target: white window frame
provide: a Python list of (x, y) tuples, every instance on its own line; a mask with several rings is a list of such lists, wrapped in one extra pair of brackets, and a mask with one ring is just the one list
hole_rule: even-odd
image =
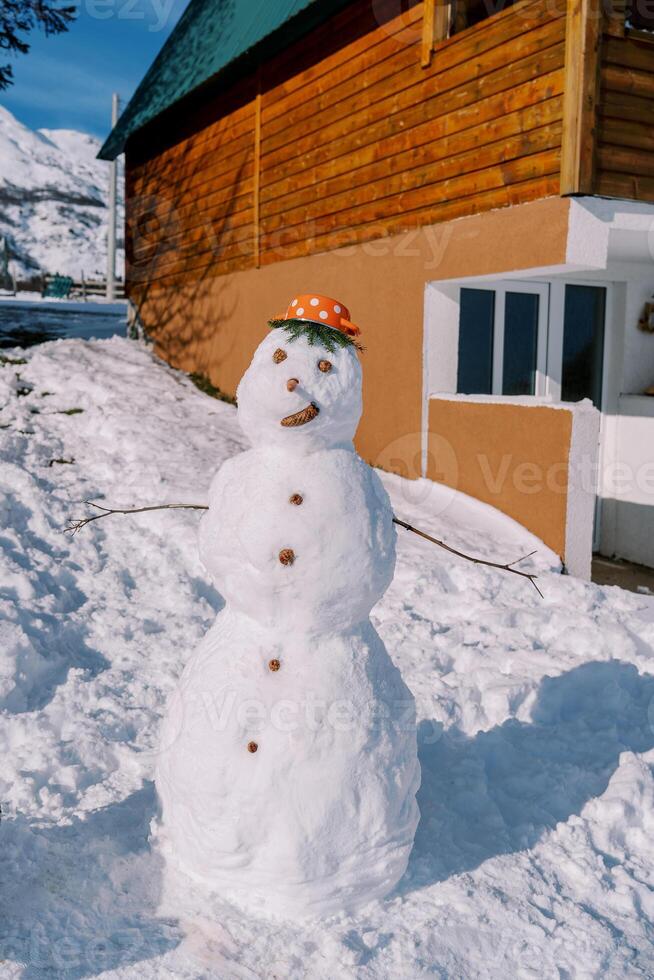
[[(550, 320), (550, 289), (548, 283), (522, 280), (501, 280), (478, 283), (461, 284), (461, 288), (468, 288), (489, 291), (495, 293), (493, 340), (493, 360), (491, 394), (495, 396), (511, 398), (517, 397), (503, 394), (504, 345), (506, 298), (507, 292), (535, 294), (539, 296), (539, 310), (535, 383), (533, 395), (520, 396), (530, 398), (541, 398), (550, 397), (548, 378), (548, 331)], [(559, 392), (561, 370), (559, 367)], [(561, 352), (562, 350), (562, 329), (561, 331)]]

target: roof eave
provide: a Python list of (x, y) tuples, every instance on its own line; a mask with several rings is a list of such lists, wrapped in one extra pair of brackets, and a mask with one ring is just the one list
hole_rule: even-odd
[(354, 0), (316, 0), (308, 6), (230, 62), (179, 98), (171, 102), (150, 119), (131, 130), (123, 125), (130, 106), (158, 60), (165, 55), (165, 50), (173, 35), (169, 38), (138, 87), (125, 111), (97, 154), (98, 159), (112, 161), (124, 152), (130, 137), (153, 123), (173, 107), (178, 107), (191, 98), (196, 98), (204, 91), (211, 88), (219, 81), (226, 85), (251, 72), (273, 54), (289, 46)]

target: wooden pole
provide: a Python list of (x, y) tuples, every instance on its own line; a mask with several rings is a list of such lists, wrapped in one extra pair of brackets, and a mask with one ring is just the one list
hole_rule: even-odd
[(591, 194), (594, 188), (597, 118), (600, 84), (600, 50), (604, 18), (602, 0), (568, 0), (566, 21), (565, 76), (560, 194)]
[[(116, 233), (117, 177), (117, 160), (115, 159), (110, 162), (109, 181), (108, 211), (107, 252), (106, 299), (110, 301), (114, 300), (115, 296), (116, 260)], [(112, 130), (117, 125), (119, 110), (119, 98), (117, 93), (113, 93), (111, 118)]]

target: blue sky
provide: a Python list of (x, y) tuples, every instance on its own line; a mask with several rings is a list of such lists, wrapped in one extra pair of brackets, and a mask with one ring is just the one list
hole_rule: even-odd
[(10, 61), (14, 69), (15, 85), (0, 94), (0, 101), (22, 122), (32, 128), (58, 128), (77, 129), (104, 138), (110, 129), (111, 93), (116, 90), (123, 100), (128, 100), (167, 37), (187, 4), (187, 0), (80, 0), (78, 18), (67, 34), (46, 38), (40, 33), (33, 32), (28, 39), (31, 46), (29, 55), (6, 59), (0, 51), (0, 61)]

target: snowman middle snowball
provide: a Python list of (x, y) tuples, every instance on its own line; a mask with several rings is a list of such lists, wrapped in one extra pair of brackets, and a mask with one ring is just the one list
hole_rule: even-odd
[(163, 808), (159, 835), (167, 857), (189, 875), (235, 902), (274, 915), (323, 915), (354, 908), (391, 891), (405, 871), (419, 816), (415, 797), (419, 784), (414, 700), (368, 617), (392, 580), (395, 562), (395, 538), (390, 501), (377, 475), (354, 451), (352, 441), (361, 413), (361, 370), (354, 345), (326, 350), (302, 335), (293, 337), (283, 328), (273, 329), (259, 347), (238, 388), (238, 418), (253, 447), (222, 464), (210, 487), (208, 511), (200, 527), (200, 554), (226, 605), (188, 662), (164, 719), (156, 781)]

